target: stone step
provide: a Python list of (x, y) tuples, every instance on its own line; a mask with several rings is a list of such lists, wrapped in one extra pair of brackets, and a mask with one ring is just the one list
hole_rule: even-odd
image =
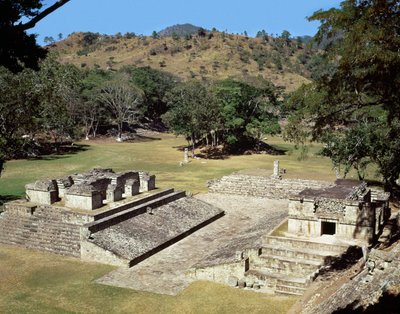
[(263, 246), (273, 245), (275, 246), (279, 246), (283, 248), (292, 248), (318, 250), (323, 251), (336, 252), (338, 255), (344, 252), (348, 249), (348, 245), (340, 244), (335, 244), (298, 239), (285, 237), (270, 236), (266, 236), (263, 240)]
[(281, 274), (286, 274), (288, 275), (293, 274), (297, 274), (307, 276), (317, 271), (323, 265), (322, 261), (299, 259), (277, 256), (262, 255), (252, 263), (252, 268), (262, 269), (268, 272), (275, 272)]
[(176, 191), (172, 188), (169, 188), (152, 194), (131, 202), (114, 208), (112, 208), (106, 211), (95, 214), (93, 217), (95, 221), (111, 216), (131, 208), (139, 206), (143, 204), (162, 197), (173, 194)]
[(186, 196), (185, 191), (174, 191), (174, 192), (167, 194), (139, 205), (106, 217), (84, 225), (83, 227), (88, 229), (91, 233), (95, 233), (113, 225), (117, 224), (126, 220), (142, 214), (146, 213), (149, 208), (152, 209), (169, 203), (177, 200)]
[(288, 285), (277, 285), (275, 291), (275, 293), (282, 294), (286, 294), (293, 295), (302, 296), (306, 290), (305, 288), (296, 287)]
[(281, 246), (275, 245), (269, 244), (271, 245), (265, 245), (261, 248), (262, 255), (267, 255), (282, 256), (309, 260), (320, 261), (327, 261), (328, 257), (335, 256), (339, 253), (331, 251), (324, 251), (312, 249), (304, 248), (288, 248)]
[(251, 269), (245, 273), (245, 277), (254, 279), (256, 281), (262, 282), (265, 286), (274, 288), (278, 285), (291, 286), (299, 288), (307, 288), (311, 281), (310, 276), (298, 276), (299, 274), (290, 275), (284, 274), (268, 271), (261, 269)]
[(295, 264), (289, 266), (280, 264), (278, 265), (271, 265), (267, 266), (263, 265), (254, 265), (254, 269), (256, 269), (266, 273), (272, 273), (281, 274), (289, 276), (304, 276), (304, 278), (308, 278), (316, 272), (318, 271), (318, 268), (304, 268), (298, 265), (294, 266)]

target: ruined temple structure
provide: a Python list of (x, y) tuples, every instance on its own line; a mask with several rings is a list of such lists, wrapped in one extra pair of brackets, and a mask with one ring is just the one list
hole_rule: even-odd
[(232, 246), (235, 250), (226, 249), (215, 252), (193, 267), (191, 275), (197, 279), (214, 281), (234, 286), (284, 294), (302, 295), (323, 268), (328, 266), (332, 260), (336, 260), (353, 246), (367, 246), (374, 242), (382, 230), (390, 215), (389, 204), (389, 193), (369, 189), (365, 183), (352, 180), (338, 180), (334, 183), (299, 179), (293, 180), (282, 178), (274, 169), (274, 176), (262, 176), (246, 175), (237, 173), (209, 182), (210, 193), (234, 194), (261, 197), (267, 199), (287, 199), (288, 213), (287, 229), (262, 235), (251, 243), (243, 241)]
[(155, 176), (143, 171), (129, 171), (116, 173), (110, 169), (94, 169), (85, 173), (75, 174), (61, 178), (34, 182), (26, 185), (26, 200), (17, 200), (5, 204), (4, 210), (0, 215), (0, 243), (18, 245), (65, 255), (79, 257), (86, 260), (127, 267), (131, 266), (181, 239), (222, 216), (224, 212), (202, 201), (186, 196), (185, 192), (168, 189), (161, 190), (155, 188)]
[(336, 180), (335, 185), (331, 187), (316, 189), (306, 189), (289, 199), (289, 208), (288, 231), (290, 234), (308, 237), (318, 237), (324, 235), (333, 235), (339, 239), (364, 241), (367, 244), (371, 243), (376, 240), (377, 235), (381, 232), (384, 224), (390, 216), (389, 203), (389, 193), (381, 192), (374, 192), (367, 187), (366, 183), (353, 180)]
[[(231, 194), (257, 198), (280, 207), (272, 222), (269, 215), (260, 215), (254, 224), (237, 232), (234, 225), (225, 226), (222, 218), (220, 227), (227, 228), (228, 235), (223, 244), (204, 252), (185, 271), (184, 275), (191, 280), (209, 280), (240, 288), (255, 289), (261, 292), (302, 295), (323, 269), (329, 266), (333, 260), (337, 260), (353, 246), (365, 247), (374, 243), (381, 232), (390, 215), (388, 193), (371, 189), (363, 182), (347, 180), (329, 182), (284, 178), (279, 169), (279, 164), (275, 162), (273, 175), (249, 175), (237, 173), (209, 182), (209, 193)], [(0, 217), (0, 243), (19, 245), (127, 268), (137, 264), (187, 236), (224, 216), (224, 211), (195, 197), (187, 197), (185, 192), (168, 189), (156, 189), (155, 176), (143, 171), (129, 171), (117, 173), (109, 169), (94, 169), (88, 172), (51, 180), (39, 181), (26, 185), (26, 199), (6, 203)], [(253, 215), (250, 209), (246, 215)]]

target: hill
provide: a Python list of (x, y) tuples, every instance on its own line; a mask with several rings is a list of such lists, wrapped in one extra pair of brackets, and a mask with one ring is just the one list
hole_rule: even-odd
[(197, 34), (198, 31), (203, 28), (187, 23), (183, 24), (177, 24), (166, 28), (157, 33), (161, 37), (171, 37), (174, 35), (176, 35), (180, 37), (185, 37), (185, 36)]
[[(184, 79), (195, 79), (210, 80), (223, 79), (228, 77), (241, 79), (251, 76), (262, 76), (277, 85), (285, 87), (287, 91), (292, 91), (303, 83), (309, 82), (310, 74), (306, 64), (317, 52), (300, 41), (282, 38), (275, 38), (267, 36), (256, 38), (214, 31), (194, 35), (161, 37), (157, 36), (137, 36), (133, 33), (119, 34), (113, 36), (94, 33), (73, 33), (65, 39), (50, 46), (49, 49), (58, 52), (60, 61), (74, 64), (80, 67), (96, 67), (113, 70), (117, 69), (124, 65), (148, 66), (170, 72)], [(172, 27), (164, 30), (164, 35), (176, 28)], [(189, 31), (188, 27), (174, 26)], [(197, 27), (187, 23), (192, 30)]]

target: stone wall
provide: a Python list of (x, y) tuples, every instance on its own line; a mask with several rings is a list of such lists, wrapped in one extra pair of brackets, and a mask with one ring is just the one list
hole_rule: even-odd
[(265, 197), (273, 199), (286, 199), (293, 195), (295, 195), (307, 188), (314, 189), (324, 188), (333, 186), (335, 184), (329, 182), (312, 180), (290, 179), (275, 179), (270, 177), (256, 176), (237, 174), (233, 174), (228, 176), (225, 176), (220, 179), (213, 180), (208, 182), (209, 191), (215, 193), (241, 195), (248, 196)]
[(4, 212), (0, 216), (0, 243), (15, 245), (20, 245), (25, 247), (48, 251), (59, 254), (80, 257), (80, 226), (90, 221), (90, 217), (68, 211), (52, 206), (41, 205), (37, 206), (24, 202), (17, 201), (5, 204)]

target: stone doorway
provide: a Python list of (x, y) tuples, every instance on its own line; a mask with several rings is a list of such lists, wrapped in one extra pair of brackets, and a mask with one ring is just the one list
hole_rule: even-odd
[(336, 233), (336, 224), (337, 223), (333, 222), (322, 221), (321, 224), (321, 235), (327, 234), (328, 235), (335, 235)]

